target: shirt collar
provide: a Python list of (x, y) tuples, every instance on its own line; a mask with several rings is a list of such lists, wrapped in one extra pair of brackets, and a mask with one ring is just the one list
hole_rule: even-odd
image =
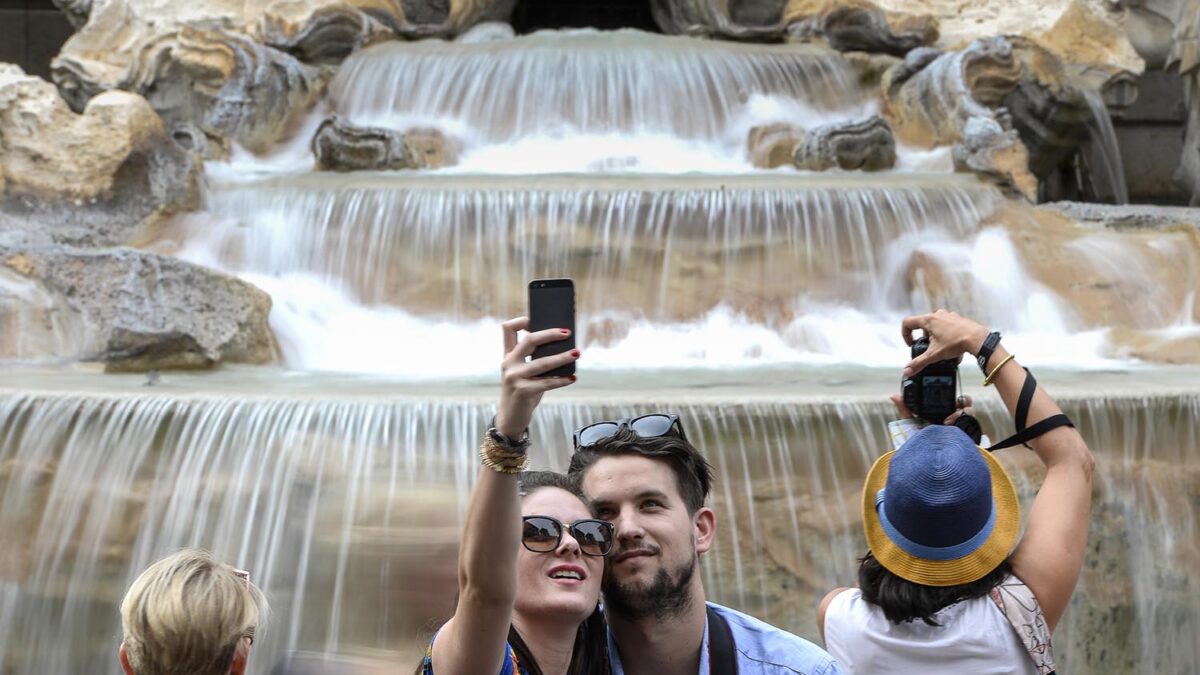
[[(706, 614), (703, 638), (701, 648), (699, 668), (697, 675), (708, 675), (710, 671), (709, 644), (709, 627), (707, 613)], [(625, 675), (618, 650), (612, 634), (611, 628), (609, 628), (607, 634), (609, 656), (610, 656), (611, 675)]]

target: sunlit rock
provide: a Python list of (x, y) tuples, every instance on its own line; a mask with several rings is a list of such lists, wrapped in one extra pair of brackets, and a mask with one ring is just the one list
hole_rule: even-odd
[(1127, 12), (1110, 0), (874, 0), (883, 10), (929, 15), (938, 21), (940, 36), (935, 46), (945, 50), (960, 50), (976, 40), (997, 36), (1019, 36), (1034, 39), (1048, 48), (1066, 62), (1140, 72), (1145, 65), (1126, 35)]
[(1016, 193), (1031, 201), (1037, 201), (1037, 179), (1029, 172), (1029, 155), (1016, 130), (1002, 128), (997, 121), (983, 117), (973, 117), (967, 121), (961, 141), (953, 146), (952, 153), (955, 169), (961, 172), (975, 173), (1012, 193)]
[(654, 19), (663, 32), (668, 34), (729, 37), (740, 39), (776, 39), (782, 35), (785, 28), (782, 20), (788, 0), (651, 0), (651, 7)]
[(320, 169), (340, 171), (369, 170), (430, 169), (453, 165), (457, 158), (457, 143), (439, 130), (418, 128), (402, 131), (379, 128), (358, 127), (335, 117), (324, 121), (318, 129), (312, 141), (312, 150)]
[(849, 170), (877, 171), (892, 168), (896, 161), (895, 139), (887, 122), (877, 115), (866, 119), (852, 122), (828, 125), (813, 129), (795, 149), (794, 158), (796, 166), (801, 169), (819, 171), (834, 168)]
[(108, 18), (124, 0), (117, 0), (103, 7), (88, 25), (67, 43), (52, 65), (54, 79), (72, 108), (79, 110), (93, 97), (107, 90), (122, 89), (144, 95), (169, 125), (194, 124), (208, 137), (208, 156), (223, 156), (234, 141), (252, 150), (264, 150), (286, 134), (290, 126), (319, 96), (323, 81), (319, 70), (304, 64), (284, 51), (256, 42), (252, 37), (224, 28), (200, 28), (182, 24), (165, 31), (154, 25), (124, 20), (123, 16)]
[(90, 100), (81, 115), (71, 111), (51, 83), (25, 74), (15, 65), (0, 64), (0, 242), (31, 239), (95, 245), (126, 242), (170, 214), (195, 207), (198, 202), (198, 165), (192, 156), (173, 141), (159, 116), (144, 98), (127, 92), (109, 92)]
[(999, 110), (1004, 99), (1016, 88), (1023, 71), (1022, 64), (1014, 55), (1012, 44), (1001, 37), (977, 41), (962, 51), (940, 54), (930, 49), (918, 49), (909, 53), (904, 61), (885, 74), (882, 85), (888, 113), (901, 139), (921, 146), (962, 145), (955, 150), (957, 168), (983, 175), (1031, 199), (1036, 198), (1036, 181), (1021, 160), (1025, 152), (1007, 114)]
[(127, 248), (95, 250), (53, 246), (0, 247), (0, 358), (54, 362), (83, 360), (103, 363), (107, 371), (133, 371), (206, 368), (218, 363), (270, 363), (277, 359), (277, 346), (266, 321), (272, 303), (269, 296), (244, 281), (172, 258)]
[(751, 128), (748, 133), (747, 142), (747, 151), (753, 165), (758, 168), (774, 168), (793, 165), (796, 147), (804, 140), (806, 133), (802, 127), (787, 123), (775, 123)]
[(897, 55), (902, 55), (917, 47), (930, 45), (938, 39), (938, 25), (936, 19), (924, 14), (911, 14), (885, 11), (869, 0), (790, 0), (784, 13), (783, 23), (787, 28), (789, 40), (806, 40), (818, 37), (823, 38), (833, 47), (841, 51), (859, 51)]

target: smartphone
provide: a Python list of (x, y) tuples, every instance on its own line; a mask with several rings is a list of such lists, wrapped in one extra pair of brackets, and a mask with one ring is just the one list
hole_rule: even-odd
[[(576, 346), (575, 333), (575, 298), (573, 281), (569, 279), (538, 279), (530, 282), (528, 287), (529, 303), (530, 332), (553, 328), (568, 328), (571, 332), (568, 339), (553, 342), (537, 347), (532, 355), (532, 360), (573, 350)], [(575, 374), (575, 361), (547, 372), (543, 376), (549, 377), (566, 376)]]

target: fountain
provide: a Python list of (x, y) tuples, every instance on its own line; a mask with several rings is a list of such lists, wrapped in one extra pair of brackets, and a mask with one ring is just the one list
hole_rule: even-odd
[[(580, 383), (543, 403), (533, 427), (535, 465), (564, 470), (570, 432), (585, 421), (674, 409), (717, 469), (718, 540), (701, 566), (711, 597), (815, 640), (815, 603), (828, 588), (853, 582), (856, 557), (864, 553), (856, 506), (864, 473), (885, 445), (889, 403), (906, 350), (897, 328), (903, 315), (946, 305), (996, 325), (1078, 424), (1099, 460), (1088, 561), (1071, 606), (1055, 637), (1061, 667), (1068, 672), (1186, 671), (1200, 661), (1200, 588), (1187, 572), (1200, 562), (1196, 499), (1200, 491), (1200, 388), (1194, 347), (1200, 331), (1200, 238), (1195, 227), (1102, 229), (1014, 200), (1004, 188), (953, 170), (951, 153), (897, 133), (895, 168), (878, 172), (756, 168), (750, 141), (769, 127), (800, 135), (886, 113), (850, 57), (820, 45), (731, 43), (632, 31), (547, 31), (516, 37), (486, 25), (456, 40), (386, 41), (350, 55), (294, 139), (254, 155), (235, 146), (223, 161), (209, 161), (203, 209), (176, 217), (138, 242), (145, 250), (237, 276), (272, 296), (270, 324), (283, 359), (279, 366), (229, 365), (210, 373), (102, 376), (30, 350), (0, 381), (0, 610), (0, 671), (8, 674), (117, 672), (118, 602), (125, 587), (149, 562), (178, 547), (200, 545), (247, 570), (270, 597), (275, 616), (256, 641), (252, 672), (265, 673), (288, 655), (414, 663), (433, 626), (452, 609), (458, 529), (475, 471), (474, 445), (494, 406), (499, 320), (522, 312), (526, 280), (570, 275), (579, 293)], [(316, 172), (307, 141), (329, 114), (384, 133), (432, 128), (458, 148), (450, 166), (422, 171)], [(1027, 507), (1040, 483), (1040, 463), (1019, 447), (1002, 454)], [(962, 370), (986, 428), (996, 438), (1009, 432), (1000, 402)], [(1102, 104), (1093, 123), (1113, 190), (1123, 183)], [(31, 332), (40, 315), (17, 313), (1, 326)], [(0, 290), (25, 283), (0, 267)]]

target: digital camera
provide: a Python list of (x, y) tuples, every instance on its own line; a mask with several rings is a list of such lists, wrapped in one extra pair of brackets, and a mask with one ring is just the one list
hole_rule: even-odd
[[(946, 418), (956, 411), (958, 359), (948, 359), (929, 364), (922, 370), (902, 379), (901, 385), (903, 402), (914, 415), (933, 424), (943, 424)], [(911, 357), (916, 358), (925, 352), (929, 346), (928, 337), (920, 337), (911, 345)]]

